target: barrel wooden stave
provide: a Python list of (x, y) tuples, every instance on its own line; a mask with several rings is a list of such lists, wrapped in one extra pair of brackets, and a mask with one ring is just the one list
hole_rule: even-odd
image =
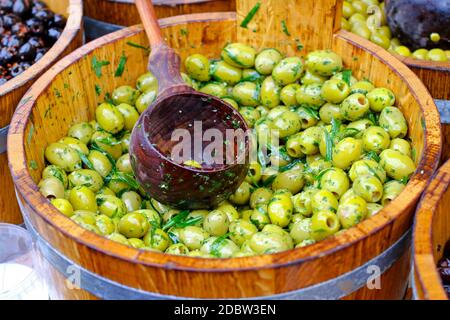
[[(47, 3), (51, 10), (63, 15), (68, 19), (67, 24), (60, 38), (43, 58), (23, 73), (9, 81), (0, 87), (0, 129), (6, 129), (9, 124), (15, 109), (21, 99), (29, 88), (43, 72), (59, 59), (73, 51), (81, 45), (83, 40), (82, 29), (82, 11), (83, 9), (81, 0), (46, 0), (45, 3)], [(8, 169), (8, 162), (6, 152), (2, 152), (3, 146), (0, 145), (0, 184), (2, 187), (0, 191), (0, 222), (4, 222), (18, 224), (23, 222), (18, 205), (15, 199), (14, 185)], [(0, 144), (2, 140), (0, 136)]]
[(441, 280), (436, 268), (437, 263), (442, 256), (445, 243), (450, 240), (450, 217), (449, 213), (450, 201), (450, 159), (438, 171), (425, 191), (417, 210), (414, 231), (414, 290), (417, 299), (426, 300), (446, 300), (447, 296), (442, 286)]
[[(92, 119), (96, 105), (103, 100), (103, 94), (110, 92), (118, 85), (133, 83), (146, 68), (146, 56), (143, 50), (129, 47), (126, 42), (130, 41), (147, 46), (146, 38), (140, 27), (132, 27), (101, 38), (87, 45), (62, 61), (34, 86), (30, 92), (33, 97), (18, 110), (9, 137), (11, 169), (25, 208), (33, 225), (42, 237), (74, 263), (101, 276), (130, 287), (167, 295), (203, 298), (254, 297), (285, 293), (329, 281), (355, 269), (382, 254), (410, 228), (416, 202), (436, 167), (441, 145), (438, 115), (431, 98), (421, 83), (405, 66), (376, 46), (344, 31), (340, 31), (333, 37), (316, 37), (312, 28), (296, 30), (300, 15), (294, 19), (285, 19), (291, 34), (298, 34), (306, 47), (317, 49), (330, 47), (342, 55), (346, 66), (355, 70), (357, 76), (369, 76), (377, 86), (391, 87), (399, 98), (400, 106), (410, 125), (419, 168), (402, 194), (380, 213), (342, 234), (308, 247), (270, 255), (224, 260), (181, 257), (136, 250), (108, 240), (83, 229), (61, 214), (37, 192), (36, 183), (44, 166), (42, 151), (46, 145), (64, 136), (69, 126), (78, 121)], [(182, 58), (194, 52), (201, 52), (210, 57), (217, 57), (224, 43), (237, 40), (245, 43), (254, 41), (253, 27), (270, 29), (271, 25), (255, 19), (246, 33), (237, 26), (245, 15), (230, 13), (210, 13), (169, 18), (161, 20), (168, 43), (177, 49)], [(397, 281), (382, 283), (382, 289), (374, 291), (364, 287), (348, 296), (350, 298), (402, 298), (406, 284), (409, 263), (404, 253), (402, 258), (382, 276), (386, 279), (394, 279), (397, 272)], [(292, 54), (295, 49), (293, 42), (273, 37), (260, 37), (256, 47), (272, 45)], [(94, 78), (90, 69), (90, 61), (94, 55), (100, 60), (109, 60), (111, 64), (102, 68), (104, 76), (101, 80)], [(111, 77), (124, 50), (129, 57), (123, 78)], [(63, 91), (59, 101), (52, 93), (55, 88), (63, 88), (66, 80), (72, 84), (68, 92)], [(237, 12), (247, 12), (257, 1), (241, 1)], [(28, 170), (25, 159), (37, 161), (38, 170)], [(323, 28), (336, 29), (332, 19), (325, 19), (322, 23)], [(24, 143), (33, 125), (34, 144)], [(96, 83), (102, 84), (102, 95), (97, 97), (93, 91)], [(51, 116), (43, 117), (50, 103), (52, 107)], [(335, 1), (321, 0), (321, 5), (330, 4), (337, 5)], [(299, 10), (294, 14), (305, 14), (310, 11)], [(374, 58), (379, 56), (390, 68)], [(282, 12), (273, 2), (275, 12)], [(182, 28), (189, 31), (182, 34)], [(286, 5), (293, 5), (293, 0)]]

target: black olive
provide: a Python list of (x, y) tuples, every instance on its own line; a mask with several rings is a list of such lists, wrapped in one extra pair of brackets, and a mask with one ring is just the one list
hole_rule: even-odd
[(30, 37), (27, 42), (31, 44), (33, 47), (38, 48), (42, 48), (44, 46), (44, 42), (41, 38), (35, 37)]
[(48, 9), (41, 9), (43, 10), (38, 10), (34, 15), (34, 17), (46, 23), (50, 22), (53, 19), (54, 13)]
[(13, 14), (7, 14), (2, 17), (3, 25), (4, 28), (9, 29), (15, 24), (20, 21), (20, 18), (17, 16)]
[(19, 16), (23, 17), (29, 12), (30, 8), (29, 2), (28, 1), (20, 0), (15, 0), (12, 10), (13, 13)]
[(29, 28), (31, 32), (35, 35), (41, 35), (44, 33), (45, 29), (44, 24), (38, 19), (33, 17), (33, 18), (28, 19), (26, 22), (26, 24)]
[(12, 63), (15, 59), (15, 57), (16, 51), (13, 50), (9, 48), (5, 48), (5, 47), (0, 50), (0, 65), (6, 66), (7, 64)]
[(18, 52), (18, 57), (19, 55), (20, 60), (25, 61), (30, 61), (34, 60), (36, 53), (36, 48), (31, 45), (31, 44), (28, 42), (21, 46)]
[(36, 55), (34, 61), (35, 62), (39, 61), (47, 52), (49, 50), (45, 48), (39, 48), (41, 49), (37, 49)]
[(6, 78), (2, 77), (0, 77), (0, 85), (1, 85), (7, 82), (8, 80)]
[(28, 27), (22, 22), (17, 22), (19, 23), (14, 24), (11, 29), (11, 33), (13, 34), (17, 34), (18, 36), (22, 37), (26, 36), (29, 31)]
[(17, 35), (13, 34), (14, 35), (5, 36), (2, 40), (1, 45), (8, 48), (19, 48), (23, 43), (23, 39)]
[(62, 15), (56, 14), (55, 14), (52, 21), (51, 20), (50, 26), (54, 27), (63, 28), (65, 28), (64, 27), (66, 23), (66, 19)]
[(19, 75), (25, 71), (26, 69), (30, 67), (30, 64), (28, 63), (14, 63), (11, 68), (10, 71), (11, 76), (15, 77)]
[(50, 28), (47, 33), (46, 40), (51, 44), (55, 43), (61, 35), (62, 31), (61, 29), (57, 28)]
[(6, 13), (8, 13), (12, 12), (12, 9), (14, 4), (13, 0), (0, 0), (0, 10), (1, 10)]
[(32, 4), (32, 9), (31, 11), (32, 15), (35, 15), (36, 12), (43, 9), (47, 8), (47, 5), (44, 3), (40, 1), (33, 1)]

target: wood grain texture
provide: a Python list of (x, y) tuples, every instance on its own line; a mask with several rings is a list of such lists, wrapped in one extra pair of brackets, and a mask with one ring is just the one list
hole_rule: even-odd
[[(7, 126), (10, 122), (12, 116), (19, 102), (29, 88), (43, 72), (50, 68), (57, 60), (63, 57), (82, 45), (82, 14), (83, 8), (81, 0), (45, 0), (50, 9), (68, 18), (66, 26), (61, 36), (44, 57), (20, 75), (0, 86), (0, 128)], [(16, 202), (14, 199), (14, 191), (11, 177), (8, 173), (7, 160), (6, 154), (0, 154), (0, 222), (18, 223), (22, 223), (22, 218)]]
[(441, 163), (443, 163), (450, 159), (450, 124), (447, 124), (443, 123), (442, 126), (443, 146), (442, 150)]
[(438, 171), (425, 191), (417, 210), (415, 221), (413, 238), (414, 252), (414, 284), (419, 299), (430, 300), (447, 300), (447, 296), (442, 286), (441, 280), (436, 268), (438, 260), (442, 257), (445, 244), (450, 238), (450, 217), (449, 213), (450, 203), (450, 159)]
[[(93, 19), (124, 26), (129, 26), (140, 23), (140, 19), (133, 0), (89, 0), (84, 2), (85, 11), (85, 15)], [(152, 0), (158, 17), (163, 18), (177, 15), (207, 12), (214, 12), (235, 11), (236, 5), (236, 0)]]
[[(49, 143), (57, 140), (66, 134), (68, 127), (76, 122), (92, 119), (97, 104), (103, 101), (104, 95), (120, 85), (133, 83), (141, 73), (145, 72), (147, 58), (145, 51), (126, 45), (127, 41), (148, 45), (147, 38), (139, 26), (128, 28), (95, 40), (62, 60), (34, 85), (29, 92), (31, 99), (22, 104), (15, 114), (8, 139), (10, 167), (16, 187), (23, 200), (33, 225), (46, 240), (71, 260), (89, 270), (119, 283), (153, 292), (189, 297), (208, 298), (247, 297), (270, 295), (299, 289), (332, 279), (356, 268), (384, 252), (411, 227), (416, 204), (437, 166), (441, 150), (441, 139), (438, 113), (431, 97), (421, 82), (407, 67), (385, 51), (371, 43), (344, 31), (337, 32), (331, 37), (321, 34), (319, 38), (314, 23), (310, 21), (311, 12), (305, 10), (313, 0), (265, 1), (247, 30), (238, 26), (255, 0), (238, 1), (237, 13), (210, 13), (173, 17), (160, 20), (167, 43), (176, 50), (182, 59), (195, 52), (203, 53), (208, 57), (218, 57), (224, 44), (232, 41), (249, 42), (258, 47), (273, 45), (285, 52), (294, 53), (297, 36), (306, 47), (296, 55), (305, 55), (309, 50), (331, 48), (342, 56), (345, 66), (354, 70), (357, 77), (368, 77), (378, 86), (385, 86), (392, 89), (398, 98), (397, 103), (408, 121), (418, 168), (402, 194), (376, 215), (341, 234), (307, 247), (269, 255), (229, 259), (202, 259), (169, 255), (137, 250), (108, 240), (82, 228), (60, 213), (38, 193), (36, 184), (45, 165), (42, 151)], [(409, 260), (404, 256), (384, 277), (391, 280), (383, 282), (381, 290), (369, 290), (365, 287), (348, 297), (361, 299), (378, 298), (402, 299), (406, 288)], [(333, 30), (340, 13), (341, 0), (320, 0), (315, 8), (327, 16), (316, 17), (324, 29)], [(281, 22), (272, 21), (273, 28), (265, 29), (272, 16), (266, 12), (281, 12), (279, 5), (296, 10), (284, 10), (284, 18), (291, 33), (289, 37), (277, 27)], [(112, 63), (104, 68), (101, 82), (92, 72), (90, 62), (93, 56)], [(123, 50), (129, 58), (123, 77), (118, 78), (113, 76)], [(33, 126), (35, 139), (29, 144), (24, 142)], [(27, 163), (31, 160), (36, 161), (38, 168), (34, 170), (29, 169)], [(94, 89), (95, 84), (102, 85), (102, 94), (97, 96)], [(54, 94), (54, 89), (61, 89), (62, 95), (59, 99)], [(296, 21), (308, 20), (298, 30)], [(70, 83), (69, 89), (64, 90), (65, 82)], [(253, 32), (253, 27), (260, 31)]]

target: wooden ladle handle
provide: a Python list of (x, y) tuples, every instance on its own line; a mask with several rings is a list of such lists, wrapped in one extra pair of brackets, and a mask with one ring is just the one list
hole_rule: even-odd
[(158, 80), (159, 88), (159, 95), (163, 94), (167, 89), (179, 86), (184, 88), (187, 87), (181, 76), (180, 71), (181, 60), (174, 50), (165, 43), (157, 18), (153, 5), (151, 0), (135, 0), (135, 3), (151, 46), (151, 51), (148, 68), (155, 76)]

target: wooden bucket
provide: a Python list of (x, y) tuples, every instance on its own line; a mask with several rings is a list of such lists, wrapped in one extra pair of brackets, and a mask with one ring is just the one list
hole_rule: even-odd
[[(84, 19), (86, 38), (89, 41), (131, 25), (140, 24), (140, 18), (134, 4), (134, 0), (90, 0), (85, 2), (84, 7)], [(152, 0), (158, 17), (163, 18), (177, 15), (206, 12), (214, 12), (235, 11), (236, 7), (235, 0)]]
[(438, 260), (442, 257), (445, 244), (450, 238), (450, 216), (449, 212), (450, 202), (450, 159), (438, 171), (425, 191), (417, 210), (414, 228), (414, 241), (413, 245), (414, 261), (414, 271), (413, 294), (416, 299), (427, 300), (447, 300), (447, 296), (442, 286), (442, 282), (436, 268)]
[[(355, 71), (355, 77), (369, 77), (376, 85), (392, 88), (398, 98), (398, 103), (408, 122), (416, 155), (417, 170), (401, 195), (376, 215), (343, 233), (310, 246), (275, 254), (222, 260), (176, 256), (135, 249), (109, 240), (83, 229), (52, 206), (38, 191), (37, 183), (45, 166), (42, 150), (49, 144), (65, 135), (71, 124), (93, 118), (96, 105), (104, 100), (104, 95), (120, 85), (132, 83), (146, 70), (147, 54), (145, 50), (129, 46), (130, 41), (147, 47), (147, 38), (140, 26), (135, 26), (104, 36), (86, 45), (62, 60), (42, 77), (27, 93), (32, 98), (23, 102), (14, 117), (8, 137), (10, 167), (24, 215), (41, 248), (55, 273), (50, 275), (49, 285), (59, 292), (58, 298), (87, 298), (153, 299), (187, 297), (192, 298), (247, 298), (252, 297), (306, 299), (401, 299), (405, 293), (410, 267), (410, 230), (417, 201), (437, 166), (441, 148), (439, 115), (430, 95), (414, 73), (385, 51), (369, 42), (347, 32), (338, 30), (342, 1), (334, 0), (287, 0), (281, 5), (279, 0), (266, 0), (246, 29), (239, 26), (244, 18), (257, 2), (256, 0), (237, 1), (237, 12), (195, 14), (160, 19), (166, 40), (184, 59), (189, 54), (200, 52), (210, 58), (218, 57), (224, 43), (238, 41), (259, 47), (274, 47), (293, 55), (303, 55), (312, 50), (330, 48), (342, 56), (345, 66)], [(91, 60), (95, 57), (112, 62), (103, 68), (103, 76), (100, 83), (91, 68)], [(123, 51), (128, 56), (128, 60), (123, 77), (113, 77)], [(70, 291), (66, 279), (76, 283), (82, 289)], [(101, 86), (101, 95), (97, 96), (94, 89), (96, 84)], [(304, 45), (304, 50), (297, 52), (299, 41)], [(292, 36), (283, 33), (283, 23)], [(29, 168), (30, 161), (35, 161), (36, 169)], [(62, 93), (59, 98), (53, 94), (55, 89)], [(317, 36), (316, 27), (320, 25), (321, 35)], [(31, 134), (31, 143), (26, 142)]]
[(82, 43), (82, 10), (83, 12), (82, 0), (45, 0), (44, 2), (49, 6), (51, 10), (64, 16), (67, 18), (67, 24), (61, 36), (44, 57), (23, 73), (0, 86), (0, 187), (0, 222), (16, 223), (17, 224), (23, 221), (17, 204), (15, 198), (13, 183), (9, 173), (6, 152), (6, 138), (10, 121), (16, 107), (25, 93), (41, 74), (48, 69), (59, 59), (79, 47)]

